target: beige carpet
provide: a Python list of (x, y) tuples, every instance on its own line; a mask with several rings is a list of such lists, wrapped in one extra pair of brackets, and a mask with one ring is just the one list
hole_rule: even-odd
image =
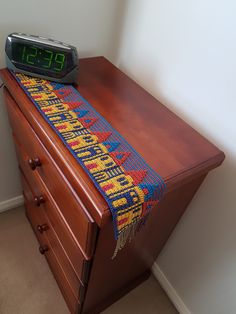
[[(19, 208), (0, 214), (0, 314), (70, 314), (46, 262), (45, 258), (38, 253), (38, 243), (28, 222), (24, 215), (24, 208)], [(171, 314), (178, 313), (173, 306), (155, 279), (151, 278), (103, 312), (103, 314), (133, 314), (131, 313), (140, 314)]]

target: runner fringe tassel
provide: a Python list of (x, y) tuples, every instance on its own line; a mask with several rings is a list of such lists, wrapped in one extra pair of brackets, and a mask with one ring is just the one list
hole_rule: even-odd
[(139, 231), (140, 227), (144, 225), (146, 221), (148, 214), (147, 216), (140, 220), (135, 221), (135, 222), (130, 225), (124, 230), (119, 235), (116, 242), (116, 247), (112, 257), (112, 259), (114, 259), (119, 251), (123, 249), (129, 239), (129, 243), (130, 242), (134, 239), (137, 232)]
[[(60, 138), (63, 143), (87, 174), (103, 197), (108, 206), (113, 218), (114, 234), (117, 243), (112, 259), (124, 247), (128, 240), (133, 239), (141, 226), (143, 226), (150, 212), (155, 209), (160, 200), (164, 194), (165, 188), (165, 183), (161, 176), (155, 172), (124, 138), (90, 105), (72, 85), (65, 85), (52, 82), (38, 78), (34, 78), (20, 73), (12, 73), (29, 98), (46, 121)], [(104, 106), (109, 106), (109, 103), (104, 103)]]

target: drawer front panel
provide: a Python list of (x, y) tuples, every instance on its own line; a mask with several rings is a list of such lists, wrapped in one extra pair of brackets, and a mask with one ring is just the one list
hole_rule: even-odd
[(64, 274), (63, 276), (62, 270), (59, 264), (55, 255), (52, 250), (49, 250), (45, 255), (49, 265), (52, 271), (60, 289), (69, 309), (70, 309), (71, 313), (74, 314), (80, 313), (81, 306), (79, 302), (75, 297), (71, 291), (70, 287), (65, 279)]
[[(65, 281), (67, 283), (64, 289), (69, 291), (73, 296), (81, 302), (84, 294), (84, 287), (79, 280), (71, 266), (67, 256), (60, 243), (48, 219), (40, 209), (34, 205), (34, 200), (33, 195), (26, 180), (23, 174), (21, 177), (23, 186), (25, 202), (26, 212), (29, 219), (36, 235), (42, 247), (46, 245), (48, 249), (45, 253), (54, 274), (57, 280), (60, 281), (59, 286), (63, 286)], [(59, 264), (55, 266), (56, 270), (54, 272), (53, 264)], [(58, 280), (58, 274), (57, 274), (60, 269), (60, 275)], [(39, 225), (42, 229), (43, 226), (43, 231), (39, 229)], [(51, 259), (56, 260), (51, 262)]]
[(86, 284), (89, 267), (90, 262), (85, 259), (80, 249), (77, 245), (75, 240), (67, 224), (61, 215), (56, 203), (50, 194), (46, 187), (42, 182), (37, 174), (28, 173), (28, 168), (22, 168), (26, 164), (22, 161), (27, 158), (25, 154), (21, 148), (15, 140), (16, 149), (20, 166), (30, 186), (33, 193), (33, 201), (38, 210), (42, 214), (44, 213), (52, 226), (58, 237), (69, 259), (74, 270), (81, 281)]
[[(40, 141), (23, 115), (15, 102), (9, 94), (5, 95), (9, 117), (15, 138), (16, 137), (17, 141), (24, 150), (27, 157), (23, 160), (21, 165), (24, 172), (31, 173), (36, 173), (40, 176), (58, 205), (63, 216), (70, 227), (79, 245), (87, 258), (91, 257), (93, 253), (96, 235), (96, 225), (79, 198), (72, 189), (64, 176)], [(34, 164), (36, 159), (38, 159), (38, 163)]]

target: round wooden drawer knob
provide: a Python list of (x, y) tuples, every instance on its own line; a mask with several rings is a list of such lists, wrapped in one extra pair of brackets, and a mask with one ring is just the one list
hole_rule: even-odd
[(46, 253), (49, 249), (50, 248), (46, 245), (40, 245), (39, 247), (39, 251), (42, 255)]
[(43, 196), (35, 196), (34, 198), (34, 202), (37, 207), (38, 207), (42, 204), (45, 203), (45, 200)]
[(50, 228), (48, 226), (47, 224), (43, 224), (41, 225), (37, 225), (37, 230), (41, 233), (42, 233)]
[(39, 158), (37, 157), (35, 158), (30, 158), (28, 159), (28, 163), (31, 169), (33, 170), (37, 169), (36, 168), (41, 166), (41, 162)]

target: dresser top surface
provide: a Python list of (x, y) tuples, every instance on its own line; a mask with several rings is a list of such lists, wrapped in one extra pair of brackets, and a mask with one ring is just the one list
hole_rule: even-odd
[[(188, 177), (197, 175), (202, 171), (206, 172), (220, 164), (224, 160), (224, 155), (217, 147), (212, 144), (162, 104), (103, 57), (80, 59), (80, 66), (77, 89), (86, 100), (115, 128), (144, 159), (155, 171), (163, 177), (167, 185), (167, 189), (172, 189)], [(40, 127), (48, 131), (50, 139), (56, 138), (55, 144), (62, 148), (60, 140), (51, 128), (45, 129), (45, 122), (36, 109), (21, 89), (13, 79), (7, 69), (1, 71), (1, 76), (7, 87), (25, 115), (37, 134), (41, 139), (43, 133), (39, 134)], [(96, 195), (97, 206), (101, 217), (106, 207), (104, 202), (90, 182), (90, 186), (87, 190), (87, 194), (91, 193)], [(84, 170), (78, 164), (74, 175), (80, 181), (79, 174)]]
[(77, 89), (110, 124), (129, 142), (146, 161), (149, 165), (167, 181), (177, 175), (210, 160), (218, 161), (223, 159), (223, 153), (191, 127), (142, 88), (103, 57), (82, 59), (81, 62)]

